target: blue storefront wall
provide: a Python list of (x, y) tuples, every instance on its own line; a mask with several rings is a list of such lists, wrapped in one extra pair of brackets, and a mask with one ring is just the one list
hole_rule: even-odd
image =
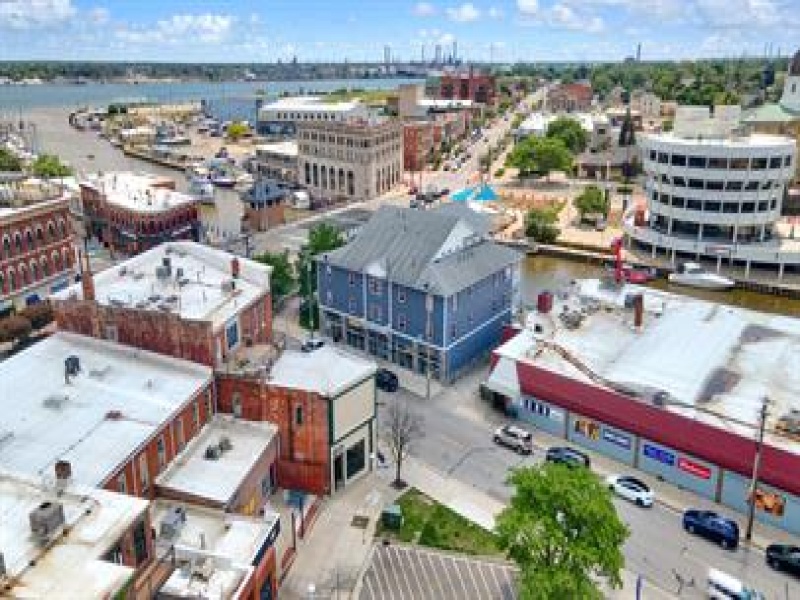
[[(755, 515), (758, 520), (765, 523), (791, 532), (800, 535), (800, 498), (766, 484), (760, 483), (758, 487), (759, 492), (756, 498), (756, 506)], [(725, 471), (723, 479), (720, 502), (728, 507), (746, 514), (748, 510), (748, 505), (750, 485), (750, 478), (731, 471)]]
[(511, 314), (510, 310), (504, 313), (497, 315), (476, 330), (472, 332), (447, 349), (447, 364), (448, 374), (452, 376), (479, 359), (486, 356), (499, 344), (504, 328), (511, 320)]
[(534, 426), (551, 434), (562, 437), (565, 436), (567, 420), (567, 412), (563, 409), (542, 401), (530, 396), (523, 396), (515, 406), (518, 418), (523, 421), (533, 424)]
[(635, 436), (606, 425), (598, 421), (573, 413), (569, 415), (568, 439), (591, 450), (599, 452), (621, 462), (631, 465), (635, 463), (636, 449), (636, 441)]
[(713, 500), (715, 499), (720, 476), (720, 468), (707, 462), (644, 438), (640, 438), (640, 443), (638, 459), (638, 468), (653, 475), (660, 476), (665, 480), (682, 488), (688, 489)]

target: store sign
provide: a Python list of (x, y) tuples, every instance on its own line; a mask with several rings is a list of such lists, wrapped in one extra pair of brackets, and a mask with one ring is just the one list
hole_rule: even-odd
[(711, 469), (703, 465), (697, 463), (681, 456), (678, 462), (678, 468), (697, 477), (704, 479), (709, 479), (711, 476)]
[(603, 428), (602, 436), (604, 440), (625, 449), (630, 449), (631, 445), (630, 437), (616, 432), (607, 428)]
[(659, 447), (645, 443), (643, 446), (643, 454), (647, 457), (669, 466), (674, 466), (676, 461), (673, 453)]

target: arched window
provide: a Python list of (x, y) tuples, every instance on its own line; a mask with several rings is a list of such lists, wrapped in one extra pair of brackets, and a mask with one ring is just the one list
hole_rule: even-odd
[(14, 243), (17, 254), (22, 252), (22, 236), (20, 232), (15, 232), (14, 235)]
[(11, 250), (11, 243), (10, 239), (8, 235), (4, 235), (2, 240), (2, 244), (3, 256), (7, 258), (11, 256), (12, 251)]
[(19, 270), (19, 274), (20, 286), (23, 287), (27, 286), (29, 283), (29, 277), (27, 268), (23, 265), (19, 265), (18, 270)]
[(62, 262), (61, 255), (57, 252), (53, 252), (52, 256), (52, 260), (54, 268), (56, 272), (60, 272), (62, 269)]
[(56, 231), (54, 223), (52, 221), (48, 221), (47, 225), (47, 229), (48, 239), (52, 241), (56, 238)]
[(34, 282), (38, 281), (40, 278), (38, 265), (35, 261), (31, 261), (30, 266), (31, 281)]
[(67, 232), (66, 225), (64, 219), (60, 218), (58, 220), (58, 228), (61, 238), (66, 237)]
[(354, 179), (354, 175), (353, 171), (348, 171), (347, 176), (347, 194), (351, 196), (355, 196)]
[(71, 252), (67, 249), (63, 249), (62, 251), (64, 268), (69, 268), (72, 264), (72, 257)]
[(343, 193), (345, 190), (345, 174), (344, 169), (340, 168), (339, 171), (338, 178), (339, 188), (339, 192)]
[(17, 288), (17, 280), (16, 275), (13, 269), (9, 269), (8, 273), (9, 285), (9, 292), (14, 292)]
[(315, 163), (313, 166), (313, 186), (318, 188), (319, 184), (319, 180), (318, 165)]
[(44, 241), (44, 233), (43, 229), (41, 225), (37, 225), (35, 229), (36, 239), (41, 245)]
[(26, 229), (25, 232), (25, 238), (27, 251), (33, 249), (34, 245), (34, 241), (33, 234), (31, 230), (32, 229)]
[(324, 164), (321, 168), (321, 185), (322, 189), (327, 189), (328, 185), (328, 179), (327, 175), (328, 171)]
[(40, 260), (41, 270), (44, 278), (45, 277), (49, 277), (51, 274), (49, 262), (46, 257), (42, 257)]
[(5, 287), (5, 277), (4, 273), (0, 270), (0, 293), (4, 293), (6, 292)]

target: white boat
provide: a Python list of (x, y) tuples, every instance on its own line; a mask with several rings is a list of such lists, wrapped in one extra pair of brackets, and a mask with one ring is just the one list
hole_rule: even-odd
[(189, 177), (189, 193), (197, 197), (202, 204), (214, 204), (214, 186), (212, 182), (206, 178), (204, 178), (199, 176)]
[(692, 262), (688, 262), (680, 265), (677, 271), (669, 275), (668, 279), (670, 283), (691, 287), (713, 290), (727, 290), (732, 288), (736, 285), (734, 281), (726, 277), (706, 271), (701, 265)]

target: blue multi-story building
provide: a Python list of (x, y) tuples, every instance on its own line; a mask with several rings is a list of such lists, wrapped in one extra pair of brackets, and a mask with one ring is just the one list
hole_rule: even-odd
[(486, 356), (498, 343), (504, 326), (510, 323), (517, 304), (520, 256), (516, 251), (488, 240), (489, 221), (462, 205), (448, 205), (442, 209), (425, 211), (392, 207), (381, 207), (348, 245), (317, 257), (317, 274), (322, 331), (333, 339), (420, 373), (425, 373), (429, 355), (432, 375), (442, 380), (452, 381), (465, 369)]

